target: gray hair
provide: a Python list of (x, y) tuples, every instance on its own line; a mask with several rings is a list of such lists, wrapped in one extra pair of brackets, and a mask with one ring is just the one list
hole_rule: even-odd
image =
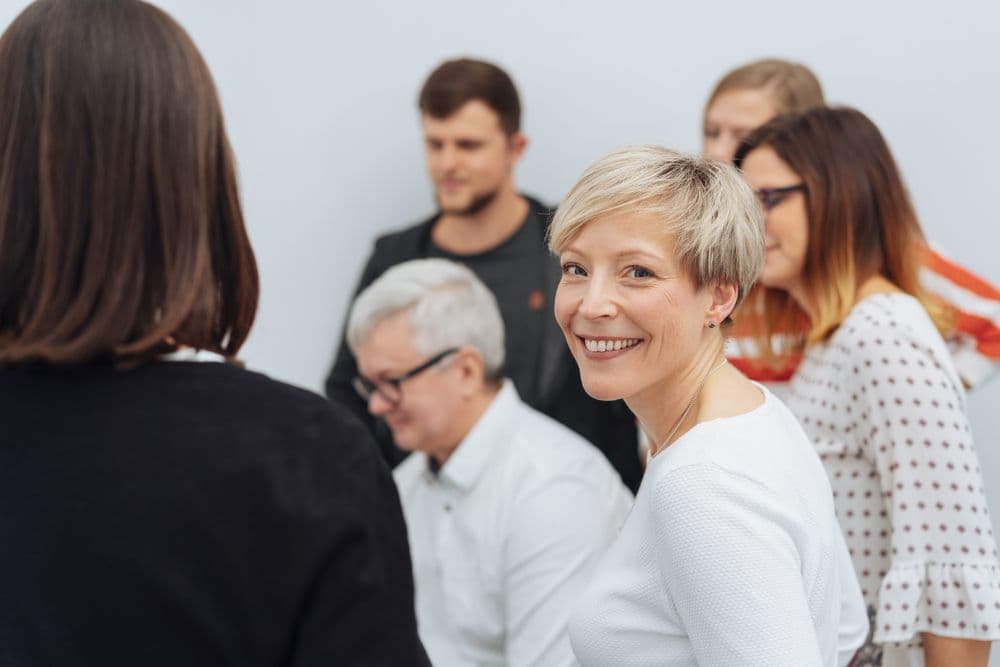
[(504, 363), (504, 325), (495, 296), (467, 266), (444, 259), (423, 259), (404, 262), (389, 269), (358, 295), (350, 311), (347, 328), (347, 342), (352, 351), (362, 344), (378, 323), (401, 312), (409, 311), (411, 324), (414, 330), (414, 347), (423, 354), (432, 355), (451, 347), (470, 346), (478, 350), (483, 360), (485, 373), (488, 379), (498, 379)]
[(737, 305), (759, 277), (763, 269), (765, 248), (762, 213), (753, 193), (733, 166), (719, 161), (693, 156), (653, 145), (638, 145), (616, 150), (601, 158), (587, 169), (559, 206), (549, 231), (549, 248), (557, 255), (591, 221), (615, 212), (629, 210), (657, 215), (673, 238), (679, 263), (698, 287), (725, 282), (735, 283), (738, 289)]

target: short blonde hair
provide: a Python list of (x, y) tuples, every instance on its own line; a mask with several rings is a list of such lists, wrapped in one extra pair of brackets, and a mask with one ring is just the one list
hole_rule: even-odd
[(762, 215), (753, 193), (733, 166), (719, 161), (690, 155), (653, 145), (623, 147), (604, 156), (586, 170), (558, 207), (549, 231), (549, 249), (558, 255), (590, 221), (625, 210), (652, 214), (662, 220), (663, 228), (673, 239), (679, 264), (697, 287), (730, 282), (738, 287), (737, 305), (757, 280), (763, 268), (765, 247)]

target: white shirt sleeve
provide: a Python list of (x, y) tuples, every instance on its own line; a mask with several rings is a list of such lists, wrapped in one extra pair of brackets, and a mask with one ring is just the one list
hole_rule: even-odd
[(710, 464), (694, 464), (677, 468), (657, 481), (651, 525), (662, 583), (687, 633), (699, 664), (721, 667), (743, 667), (747, 665), (767, 665), (771, 667), (821, 667), (822, 659), (803, 584), (800, 559), (794, 534), (802, 529), (793, 511), (759, 483)]
[(630, 495), (620, 484), (609, 493), (595, 493), (593, 481), (570, 472), (558, 478), (551, 480), (524, 499), (519, 500), (505, 548), (505, 572), (506, 660), (509, 665), (551, 667), (577, 664), (570, 645), (567, 630), (568, 620), (600, 557), (614, 539), (630, 505)]

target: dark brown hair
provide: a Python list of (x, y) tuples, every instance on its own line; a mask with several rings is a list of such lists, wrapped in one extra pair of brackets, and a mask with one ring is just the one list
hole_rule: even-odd
[(729, 91), (740, 90), (764, 90), (768, 95), (777, 114), (801, 111), (812, 107), (824, 105), (824, 98), (821, 85), (813, 72), (804, 65), (780, 59), (765, 59), (745, 64), (726, 73), (713, 90), (705, 106), (705, 114), (718, 96)]
[(418, 100), (418, 106), (422, 113), (438, 119), (445, 119), (471, 100), (481, 100), (498, 115), (501, 127), (508, 136), (520, 131), (520, 104), (518, 94), (513, 82), (507, 73), (495, 65), (484, 61), (463, 58), (444, 62), (431, 73), (421, 89)]
[(124, 363), (138, 362), (184, 345), (234, 356), (246, 338), (256, 311), (259, 286), (256, 265), (243, 222), (233, 161), (213, 80), (203, 60), (184, 30), (161, 10), (137, 0), (39, 0), (24, 10), (0, 39), (0, 365), (36, 361), (63, 364), (103, 359)]
[[(778, 117), (751, 133), (739, 147), (735, 160), (737, 167), (757, 147), (770, 147), (804, 182), (809, 233), (802, 279), (811, 317), (803, 344), (824, 340), (838, 327), (856, 302), (857, 289), (866, 278), (880, 273), (904, 291), (920, 299), (940, 329), (947, 330), (948, 323), (943, 311), (924, 294), (918, 282), (919, 260), (925, 246), (923, 234), (892, 155), (878, 128), (864, 114), (852, 108), (817, 108)], [(761, 343), (770, 343), (772, 332), (793, 330), (804, 313), (785, 291), (759, 287), (756, 295), (766, 328)]]

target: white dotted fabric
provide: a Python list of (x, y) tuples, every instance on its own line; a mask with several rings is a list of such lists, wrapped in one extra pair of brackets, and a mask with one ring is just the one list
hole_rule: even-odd
[(979, 467), (967, 419), (963, 392), (942, 341), (920, 304), (913, 297), (899, 293), (873, 296), (860, 302), (828, 341), (809, 348), (791, 384), (787, 401), (817, 448), (831, 480), (838, 515), (873, 622), (874, 642), (885, 645), (886, 663), (921, 665), (920, 631), (948, 636), (984, 639), (1000, 639), (1000, 569)]

